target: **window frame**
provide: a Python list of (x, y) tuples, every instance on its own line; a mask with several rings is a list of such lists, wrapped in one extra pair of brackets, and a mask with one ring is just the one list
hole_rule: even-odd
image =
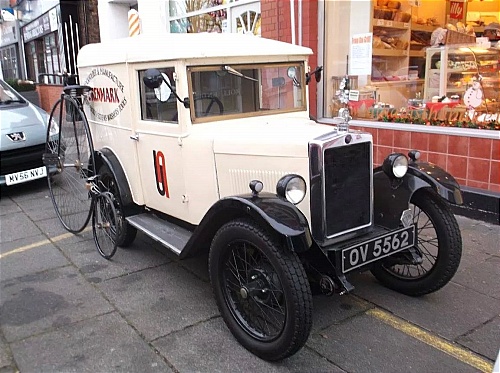
[[(305, 73), (306, 63), (302, 60), (297, 61), (289, 61), (269, 63), (258, 63), (248, 64), (228, 63), (231, 67), (241, 69), (250, 69), (272, 67), (278, 68), (281, 67), (289, 67), (293, 65), (301, 66), (301, 80), (302, 84), (301, 91), (301, 97), (302, 105), (296, 108), (295, 108), (260, 110), (251, 112), (231, 114), (226, 114), (203, 117), (195, 117), (195, 111), (194, 104), (191, 104), (190, 109), (191, 122), (194, 124), (225, 120), (264, 116), (295, 112), (306, 111), (308, 106), (306, 99), (306, 94)], [(187, 69), (188, 87), (189, 99), (191, 103), (194, 103), (194, 94), (192, 74), (198, 72), (211, 71), (215, 71), (215, 69), (220, 69), (220, 65), (206, 65), (204, 66), (188, 66)], [(262, 94), (256, 90), (257, 100), (258, 102), (261, 98)]]
[[(146, 92), (146, 87), (142, 79), (141, 73), (144, 74), (146, 70), (150, 68), (154, 68), (158, 69), (162, 73), (166, 72), (162, 70), (171, 70), (173, 78), (170, 83), (175, 90), (177, 89), (176, 68), (173, 64), (169, 66), (151, 67), (143, 66), (135, 70), (138, 83), (138, 90), (139, 94), (138, 96), (139, 106), (140, 120), (142, 121), (159, 124), (165, 124), (174, 125), (178, 126), (180, 124), (179, 115), (180, 115), (179, 110), (178, 101), (172, 91), (169, 98), (173, 97), (175, 101), (175, 104), (177, 120), (165, 120), (149, 118), (147, 117), (147, 113), (145, 113), (147, 103)], [(143, 98), (144, 100), (144, 106), (143, 103)]]

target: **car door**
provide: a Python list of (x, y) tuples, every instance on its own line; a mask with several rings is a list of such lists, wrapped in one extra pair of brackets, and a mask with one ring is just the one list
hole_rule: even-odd
[[(182, 131), (178, 118), (178, 102), (171, 90), (164, 81), (159, 88), (151, 89), (145, 86), (143, 79), (147, 67), (135, 71), (139, 89), (139, 120), (135, 121), (135, 134), (136, 146), (138, 157), (140, 177), (146, 206), (183, 220), (187, 219), (188, 211), (182, 165), (182, 149), (181, 145)], [(171, 66), (158, 68), (164, 78), (174, 90), (176, 83), (175, 67)]]

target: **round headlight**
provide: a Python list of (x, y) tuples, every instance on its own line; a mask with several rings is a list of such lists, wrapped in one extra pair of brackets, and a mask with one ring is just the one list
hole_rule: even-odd
[(277, 192), (278, 196), (282, 197), (294, 204), (298, 204), (304, 199), (306, 192), (306, 184), (304, 180), (301, 176), (293, 174), (294, 175), (287, 175), (280, 179), (277, 184)]
[(398, 155), (393, 162), (392, 167), (392, 171), (395, 177), (400, 178), (402, 178), (406, 173), (408, 169), (408, 159), (403, 155)]
[(408, 169), (408, 160), (406, 156), (400, 153), (391, 153), (384, 161), (382, 167), (384, 173), (391, 178), (395, 177), (398, 178), (402, 178), (406, 173)]

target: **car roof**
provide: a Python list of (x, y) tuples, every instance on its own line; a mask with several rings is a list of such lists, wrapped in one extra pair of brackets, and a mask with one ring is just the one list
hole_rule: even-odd
[(247, 57), (294, 56), (303, 58), (313, 53), (310, 48), (245, 34), (225, 33), (167, 33), (160, 35), (140, 35), (126, 38), (110, 40), (106, 42), (85, 45), (78, 53), (78, 67), (82, 67), (131, 62), (141, 62), (186, 59), (199, 59), (223, 57)]

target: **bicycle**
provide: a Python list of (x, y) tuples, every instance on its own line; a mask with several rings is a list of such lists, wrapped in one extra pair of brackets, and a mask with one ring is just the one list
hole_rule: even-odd
[[(99, 180), (99, 176), (96, 172), (95, 155), (89, 124), (83, 108), (84, 99), (91, 88), (87, 86), (77, 85), (65, 85), (60, 97), (51, 110), (47, 131), (46, 149), (42, 159), (47, 169), (49, 192), (58, 218), (66, 230), (75, 234), (82, 232), (92, 218), (92, 228), (94, 241), (99, 252), (104, 258), (109, 259), (115, 254), (117, 248), (116, 239), (119, 229), (119, 223), (115, 206), (116, 200), (113, 195)], [(77, 76), (65, 74), (65, 82)]]

